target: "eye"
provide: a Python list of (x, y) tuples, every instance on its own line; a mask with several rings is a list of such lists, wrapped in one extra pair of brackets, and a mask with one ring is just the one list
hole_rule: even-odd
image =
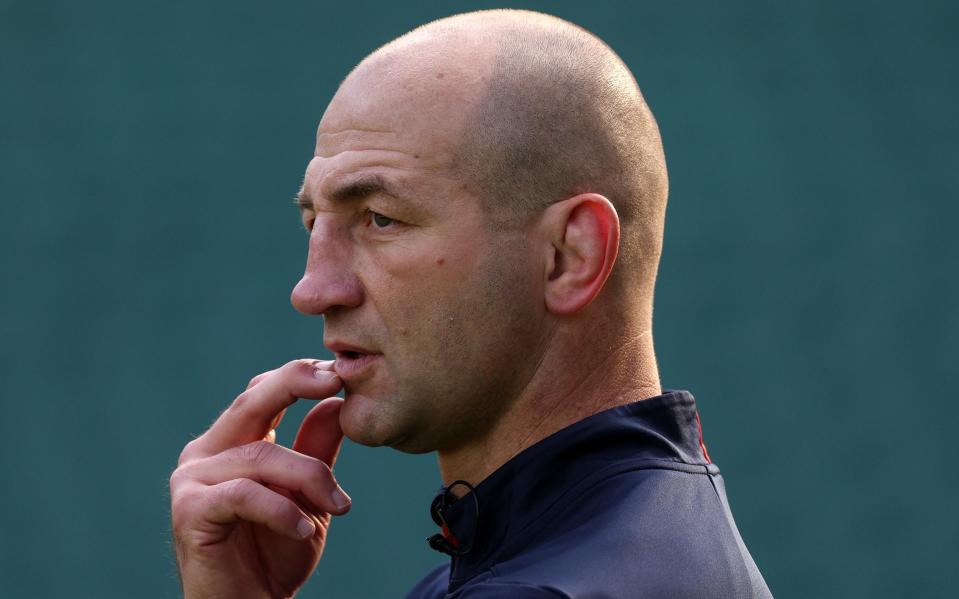
[(370, 211), (371, 217), (372, 222), (376, 228), (386, 228), (395, 223), (396, 221), (393, 219), (383, 215), (376, 212)]

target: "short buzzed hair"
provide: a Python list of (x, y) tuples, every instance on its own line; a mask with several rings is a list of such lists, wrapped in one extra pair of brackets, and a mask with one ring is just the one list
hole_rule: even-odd
[[(526, 11), (498, 10), (471, 14), (480, 17), (488, 15), (496, 52), (488, 86), (468, 124), (457, 165), (495, 206), (525, 217), (537, 213), (549, 205), (579, 193), (594, 192), (606, 196), (617, 209), (623, 229), (621, 259), (632, 269), (652, 260), (654, 270), (661, 250), (664, 214), (669, 182), (658, 127), (630, 70), (610, 47), (585, 29), (555, 17)], [(470, 15), (449, 18), (453, 21)]]
[(484, 199), (495, 223), (522, 222), (554, 203), (580, 193), (593, 192), (606, 196), (616, 208), (622, 228), (619, 272), (626, 271), (630, 286), (640, 284), (650, 296), (661, 249), (668, 180), (659, 129), (630, 70), (609, 46), (585, 29), (554, 16), (524, 10), (498, 9), (456, 15), (428, 23), (387, 44), (383, 49), (423, 35), (457, 44), (476, 40), (494, 48), (486, 87), (467, 116), (464, 134), (453, 162), (456, 173)]

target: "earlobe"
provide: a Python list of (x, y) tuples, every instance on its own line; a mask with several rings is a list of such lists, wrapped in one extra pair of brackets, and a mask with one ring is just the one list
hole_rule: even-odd
[(599, 194), (589, 193), (576, 196), (550, 206), (547, 217), (551, 232), (552, 245), (545, 285), (545, 298), (547, 309), (556, 314), (573, 314), (582, 310), (596, 298), (604, 287), (617, 257), (620, 237), (619, 219), (614, 206), (607, 198)]

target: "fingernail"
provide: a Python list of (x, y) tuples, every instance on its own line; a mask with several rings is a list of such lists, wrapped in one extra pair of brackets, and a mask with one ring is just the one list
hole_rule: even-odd
[(350, 505), (351, 501), (348, 495), (338, 486), (331, 494), (331, 499), (333, 503), (337, 508), (341, 510), (346, 508)]
[(312, 537), (315, 532), (315, 524), (311, 520), (303, 518), (305, 519), (301, 519), (297, 525), (297, 531), (301, 539), (306, 539)]

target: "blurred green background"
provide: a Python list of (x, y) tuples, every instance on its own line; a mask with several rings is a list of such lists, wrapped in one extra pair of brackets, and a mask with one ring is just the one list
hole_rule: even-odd
[[(666, 246), (657, 299), (656, 338), (664, 386), (691, 389), (699, 400), (709, 450), (726, 475), (732, 508), (751, 552), (777, 597), (949, 597), (959, 588), (955, 419), (959, 317), (957, 285), (959, 12), (953, 2), (515, 2), (571, 19), (602, 36), (633, 69), (661, 125), (672, 177)], [(470, 9), (505, 5), (491, 2), (3, 2), (0, 6), (0, 398), (0, 474), (0, 597), (175, 597), (179, 593), (169, 541), (167, 480), (182, 445), (205, 428), (253, 375), (296, 357), (323, 356), (321, 320), (296, 314), (288, 296), (304, 265), (306, 240), (291, 202), (313, 147), (314, 128), (339, 81), (366, 53), (426, 20)], [(396, 598), (442, 557), (427, 549), (428, 504), (439, 481), (433, 458), (347, 444), (336, 472), (355, 502), (353, 511), (336, 523), (324, 561), (302, 597)], [(285, 420), (279, 436), (288, 443), (305, 405)]]

